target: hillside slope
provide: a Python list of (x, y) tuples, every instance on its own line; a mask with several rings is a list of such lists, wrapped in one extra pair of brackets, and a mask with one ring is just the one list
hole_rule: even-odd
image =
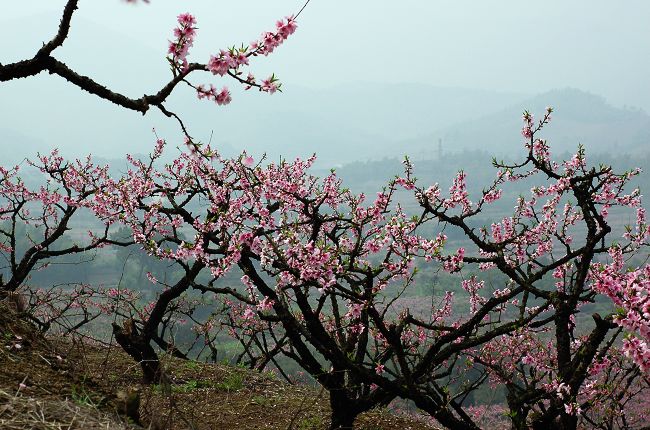
[[(329, 422), (329, 409), (326, 392), (306, 385), (290, 385), (277, 380), (274, 373), (260, 373), (232, 366), (168, 359), (164, 361), (168, 383), (160, 386), (144, 387), (138, 383), (141, 377), (139, 367), (119, 349), (95, 346), (86, 342), (44, 338), (16, 312), (0, 301), (0, 331), (2, 342), (0, 349), (0, 428), (9, 430), (108, 429), (131, 430), (143, 428), (134, 424), (134, 419), (148, 429), (293, 429), (297, 430), (326, 429)], [(432, 430), (430, 426), (410, 418), (396, 415), (385, 410), (375, 410), (358, 417), (356, 428), (370, 430)], [(120, 414), (128, 411), (129, 418)]]
[(521, 115), (525, 109), (538, 116), (543, 114), (546, 106), (553, 106), (555, 111), (551, 123), (542, 131), (542, 136), (550, 142), (553, 152), (558, 153), (567, 151), (574, 152), (579, 144), (584, 144), (588, 154), (603, 152), (618, 153), (635, 153), (650, 148), (650, 116), (642, 110), (625, 108), (617, 108), (610, 105), (601, 97), (577, 89), (568, 88), (548, 92), (514, 104), (507, 109), (450, 127), (446, 127), (420, 137), (400, 142), (400, 147), (410, 150), (414, 154), (426, 154), (430, 157), (438, 152), (438, 139), (442, 139), (443, 152), (458, 152), (464, 150), (482, 150), (498, 156), (505, 156), (521, 150), (523, 141), (520, 132), (522, 126)]

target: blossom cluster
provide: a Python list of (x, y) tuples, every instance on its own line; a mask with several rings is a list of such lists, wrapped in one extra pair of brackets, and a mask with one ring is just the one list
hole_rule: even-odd
[[(244, 85), (245, 89), (256, 87), (261, 91), (272, 94), (279, 90), (281, 85), (274, 74), (258, 82), (253, 74), (249, 72), (244, 78), (242, 68), (249, 65), (249, 58), (260, 55), (269, 55), (297, 30), (297, 25), (293, 15), (277, 22), (275, 32), (264, 32), (259, 39), (245, 46), (222, 49), (217, 53), (210, 56), (209, 61), (203, 67), (214, 75), (222, 76), (229, 75)], [(173, 29), (174, 38), (168, 43), (168, 59), (175, 75), (185, 76), (189, 71), (189, 63), (187, 57), (195, 39), (197, 30), (195, 17), (187, 12), (178, 16), (178, 26)], [(231, 100), (230, 90), (224, 86), (221, 90), (217, 90), (215, 86), (202, 84), (195, 86), (190, 84), (196, 90), (198, 98), (213, 101), (219, 105), (227, 105)]]
[(194, 16), (188, 13), (183, 13), (178, 16), (178, 26), (173, 31), (175, 39), (169, 42), (168, 53), (170, 56), (170, 62), (174, 69), (185, 71), (188, 69), (188, 64), (187, 57), (189, 53), (189, 50), (193, 45), (196, 34), (196, 20)]
[[(316, 158), (265, 163), (245, 153), (228, 159), (207, 144), (182, 153), (168, 163), (162, 163), (165, 142), (159, 138), (150, 157), (128, 156), (129, 170), (120, 177), (111, 177), (106, 166), (95, 166), (89, 159), (66, 163), (56, 151), (32, 163), (52, 181), (33, 190), (18, 179), (18, 168), (0, 169), (0, 221), (15, 216), (41, 229), (46, 241), (32, 243), (34, 255), (47, 248), (76, 209), (89, 209), (105, 226), (104, 232), (91, 232), (85, 248), (104, 246), (109, 230), (125, 226), (132, 234), (131, 240), (154, 258), (181, 265), (189, 278), (186, 287), (224, 299), (225, 318), (217, 322), (216, 310), (193, 328), (208, 346), (223, 327), (244, 344), (270, 338), (267, 348), (283, 350), (289, 328), (299, 333), (290, 342), (313, 342), (283, 352), (309, 354), (313, 349), (333, 362), (330, 372), (365, 370), (357, 375), (373, 392), (389, 390), (407, 380), (424, 390), (434, 390), (440, 380), (428, 375), (446, 374), (452, 380), (445, 389), (455, 389), (477, 364), (491, 383), (530, 391), (538, 401), (524, 407), (539, 413), (557, 409), (563, 415), (596, 417), (595, 403), (607, 403), (613, 410), (631, 397), (609, 364), (647, 373), (650, 367), (650, 270), (646, 264), (632, 269), (625, 257), (647, 247), (650, 234), (638, 190), (627, 193), (627, 185), (634, 172), (616, 176), (609, 168), (588, 169), (582, 149), (566, 162), (554, 163), (546, 143), (535, 135), (550, 118), (550, 110), (537, 126), (530, 115), (524, 116), (524, 130), (530, 131), (527, 162), (517, 166), (500, 166), (495, 181), (473, 202), (469, 196), (466, 173), (458, 172), (447, 194), (438, 185), (420, 187), (412, 174), (413, 166), (406, 160), (404, 177), (397, 177), (371, 199), (346, 189), (334, 171), (321, 179), (310, 174)], [(156, 292), (145, 299), (125, 289), (81, 287), (69, 290), (68, 300), (36, 293), (42, 319), (59, 318), (56, 309), (110, 313), (129, 303), (128, 315), (145, 322), (161, 307), (159, 298), (171, 289), (151, 274), (146, 274)], [(505, 183), (540, 177), (544, 179), (516, 202), (513, 212), (481, 227), (469, 220), (502, 197)], [(444, 276), (459, 275), (456, 291), (436, 292), (429, 304), (409, 302), (408, 290), (415, 282), (419, 268), (430, 263)], [(636, 211), (636, 225), (628, 230), (620, 244), (608, 239), (607, 209), (616, 205)], [(594, 336), (579, 330), (581, 311), (600, 294), (610, 298), (618, 309), (615, 315), (593, 315)], [(224, 75), (246, 63), (233, 58), (242, 52), (227, 51), (214, 58), (214, 71)], [(445, 252), (446, 228), (459, 228), (468, 240), (461, 247)], [(396, 191), (409, 191), (423, 210), (412, 216), (396, 200)], [(199, 87), (201, 96), (225, 105), (231, 99), (227, 89)], [(174, 310), (189, 316), (200, 304), (179, 295)], [(192, 40), (181, 30), (195, 25), (191, 17), (184, 17), (178, 39)], [(616, 323), (625, 335), (619, 348), (614, 334), (606, 334)], [(237, 286), (215, 287), (216, 282), (234, 274)], [(11, 237), (0, 242), (2, 253), (13, 253)], [(459, 312), (458, 296), (467, 296), (468, 312)], [(484, 272), (470, 272), (473, 267), (498, 274), (490, 283)], [(277, 32), (290, 34), (289, 23), (280, 24)], [(578, 384), (570, 374), (581, 372)], [(216, 300), (200, 303), (213, 308)], [(399, 395), (417, 395), (417, 389)]]

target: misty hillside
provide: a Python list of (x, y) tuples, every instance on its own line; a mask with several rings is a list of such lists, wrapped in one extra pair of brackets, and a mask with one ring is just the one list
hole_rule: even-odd
[[(168, 101), (167, 107), (181, 115), (195, 139), (210, 141), (226, 155), (234, 155), (246, 150), (258, 157), (265, 152), (270, 159), (304, 157), (317, 153), (319, 166), (326, 168), (356, 161), (379, 160), (408, 154), (418, 160), (438, 157), (438, 141), (442, 138), (442, 150), (447, 153), (478, 149), (497, 155), (507, 155), (521, 148), (521, 113), (525, 108), (539, 115), (548, 104), (556, 109), (553, 120), (544, 133), (555, 151), (572, 151), (582, 142), (590, 153), (610, 151), (634, 153), (650, 144), (650, 117), (644, 111), (613, 107), (601, 97), (575, 89), (554, 90), (534, 97), (519, 93), (402, 83), (351, 83), (316, 89), (284, 82), (283, 92), (271, 96), (243, 91), (230, 83), (234, 101), (226, 108), (197, 100), (190, 90), (183, 88)], [(121, 157), (124, 152), (148, 153), (154, 141), (153, 128), (174, 147), (182, 141), (177, 124), (153, 109), (143, 117), (138, 113), (124, 110), (84, 92), (69, 91), (70, 85), (59, 77), (42, 74), (33, 79), (8, 82), (0, 88), (0, 109), (3, 113), (0, 141), (4, 148), (22, 148), (18, 151), (3, 151), (0, 160), (12, 163), (37, 152), (60, 146), (66, 156), (82, 156), (89, 153), (106, 158)], [(126, 34), (121, 34), (81, 18), (76, 20), (72, 32), (85, 37), (71, 37), (61, 49), (63, 59), (81, 72), (132, 97), (139, 97), (143, 91), (154, 92), (170, 78), (164, 55), (164, 43), (158, 52)], [(39, 30), (23, 35), (20, 45), (0, 44), (4, 56), (11, 60), (34, 51), (57, 28), (46, 15), (30, 18)], [(207, 73), (194, 78), (194, 82), (221, 85), (225, 82)], [(19, 22), (6, 21), (7, 30), (23, 33)], [(90, 55), (99, 51), (106, 55)], [(82, 51), (89, 55), (74, 55)]]
[(584, 144), (588, 154), (604, 152), (629, 153), (636, 153), (650, 148), (650, 115), (639, 109), (617, 108), (610, 105), (601, 97), (575, 89), (568, 88), (548, 92), (517, 103), (506, 109), (462, 124), (444, 128), (418, 138), (406, 140), (400, 143), (404, 148), (408, 148), (416, 154), (437, 149), (438, 138), (443, 140), (443, 150), (451, 152), (479, 149), (495, 155), (504, 156), (521, 150), (523, 140), (520, 134), (522, 112), (527, 109), (537, 117), (543, 114), (547, 105), (555, 108), (551, 123), (543, 130), (543, 135), (549, 142), (554, 153), (574, 152), (579, 144)]
[[(444, 190), (448, 189), (456, 173), (461, 170), (467, 173), (467, 185), (471, 196), (475, 198), (485, 186), (495, 179), (496, 169), (492, 166), (492, 154), (487, 147), (485, 150), (465, 150), (455, 153), (444, 153), (441, 159), (434, 158), (413, 160), (414, 173), (420, 185), (425, 187), (438, 182)], [(344, 185), (357, 192), (363, 192), (371, 196), (378, 191), (397, 175), (402, 176), (404, 171), (401, 158), (387, 158), (380, 160), (359, 161), (340, 166), (335, 172), (343, 181)], [(607, 153), (586, 153), (588, 166), (597, 166), (601, 164), (612, 166), (618, 173), (635, 168), (641, 168), (642, 173), (632, 181), (632, 186), (639, 186), (645, 195), (650, 188), (650, 148), (646, 148), (634, 155)], [(519, 193), (527, 193), (530, 186), (525, 183), (514, 183), (504, 187)], [(509, 163), (520, 161), (525, 155), (524, 149), (518, 149), (504, 160)], [(556, 161), (571, 159), (571, 152), (554, 151)], [(322, 170), (317, 173), (321, 176), (327, 175), (328, 171)]]
[[(205, 73), (194, 79), (195, 83), (229, 84), (234, 100), (226, 109), (197, 99), (190, 90), (183, 88), (169, 100), (167, 107), (180, 114), (195, 137), (203, 141), (211, 140), (226, 155), (238, 154), (245, 149), (259, 156), (264, 153), (274, 160), (281, 156), (290, 158), (318, 153), (320, 165), (325, 166), (387, 155), (400, 155), (394, 142), (415, 137), (504, 109), (524, 99), (526, 95), (496, 91), (440, 87), (406, 83), (384, 84), (356, 83), (313, 89), (284, 82), (283, 92), (272, 96), (243, 91), (234, 84)], [(147, 153), (155, 140), (151, 130), (155, 127), (160, 135), (175, 145), (182, 140), (176, 123), (153, 110), (145, 116), (119, 108), (84, 92), (68, 92), (71, 85), (59, 77), (42, 74), (28, 81), (22, 80), (9, 82), (0, 87), (0, 105), (3, 115), (0, 143), (21, 146), (21, 157), (60, 146), (67, 156), (81, 156), (89, 153), (110, 158), (121, 156), (124, 152)], [(139, 97), (144, 91), (154, 92), (171, 78), (165, 57), (165, 42), (161, 41), (160, 51), (154, 50), (129, 35), (115, 32), (97, 23), (77, 17), (69, 38), (60, 51), (63, 60), (75, 69), (128, 96)], [(3, 55), (8, 60), (17, 60), (35, 51), (57, 28), (48, 15), (34, 15), (28, 20), (36, 30), (21, 37), (20, 44), (0, 43)], [(3, 21), (4, 32), (25, 34), (20, 21)], [(15, 161), (11, 152), (3, 152), (3, 160)], [(31, 93), (39, 96), (25, 96), (28, 86)]]
[[(226, 111), (209, 113), (218, 124), (229, 124), (225, 130), (221, 129), (216, 143), (224, 142), (235, 148), (251, 150), (259, 154), (265, 152), (273, 159), (282, 156), (290, 158), (297, 156), (305, 157), (317, 152), (320, 164), (326, 166), (386, 155), (398, 155), (395, 144), (397, 140), (409, 138), (437, 128), (450, 126), (464, 120), (500, 110), (523, 97), (515, 94), (466, 89), (454, 89), (408, 84), (362, 84), (340, 86), (327, 89), (315, 90), (302, 87), (286, 86), (283, 93), (268, 97), (242, 94)], [(207, 115), (199, 118), (200, 126), (212, 124)], [(254, 115), (254, 123), (250, 124), (250, 115)]]

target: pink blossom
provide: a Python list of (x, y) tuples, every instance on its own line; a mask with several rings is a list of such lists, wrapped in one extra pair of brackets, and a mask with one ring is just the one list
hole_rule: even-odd
[(269, 92), (267, 93), (271, 94), (275, 93), (278, 89), (278, 85), (276, 84), (274, 76), (272, 76), (262, 81), (262, 85), (261, 87), (262, 91)]
[(148, 271), (147, 273), (146, 271), (146, 276), (149, 281), (154, 284), (157, 284), (158, 282), (158, 281), (154, 275), (152, 273)]

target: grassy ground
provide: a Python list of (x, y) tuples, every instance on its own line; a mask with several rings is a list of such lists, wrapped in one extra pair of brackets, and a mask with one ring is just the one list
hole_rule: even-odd
[[(140, 428), (161, 429), (326, 429), (330, 420), (327, 393), (308, 386), (289, 385), (279, 380), (271, 373), (259, 373), (231, 366), (183, 361), (169, 358), (164, 360), (167, 378), (161, 385), (145, 387), (139, 383), (141, 377), (139, 366), (118, 349), (91, 345), (86, 343), (43, 338), (27, 323), (0, 303), (0, 428), (11, 430), (26, 429), (135, 429)], [(356, 428), (368, 430), (431, 430), (428, 426), (412, 419), (392, 414), (385, 410), (375, 410), (360, 416), (355, 424)]]

